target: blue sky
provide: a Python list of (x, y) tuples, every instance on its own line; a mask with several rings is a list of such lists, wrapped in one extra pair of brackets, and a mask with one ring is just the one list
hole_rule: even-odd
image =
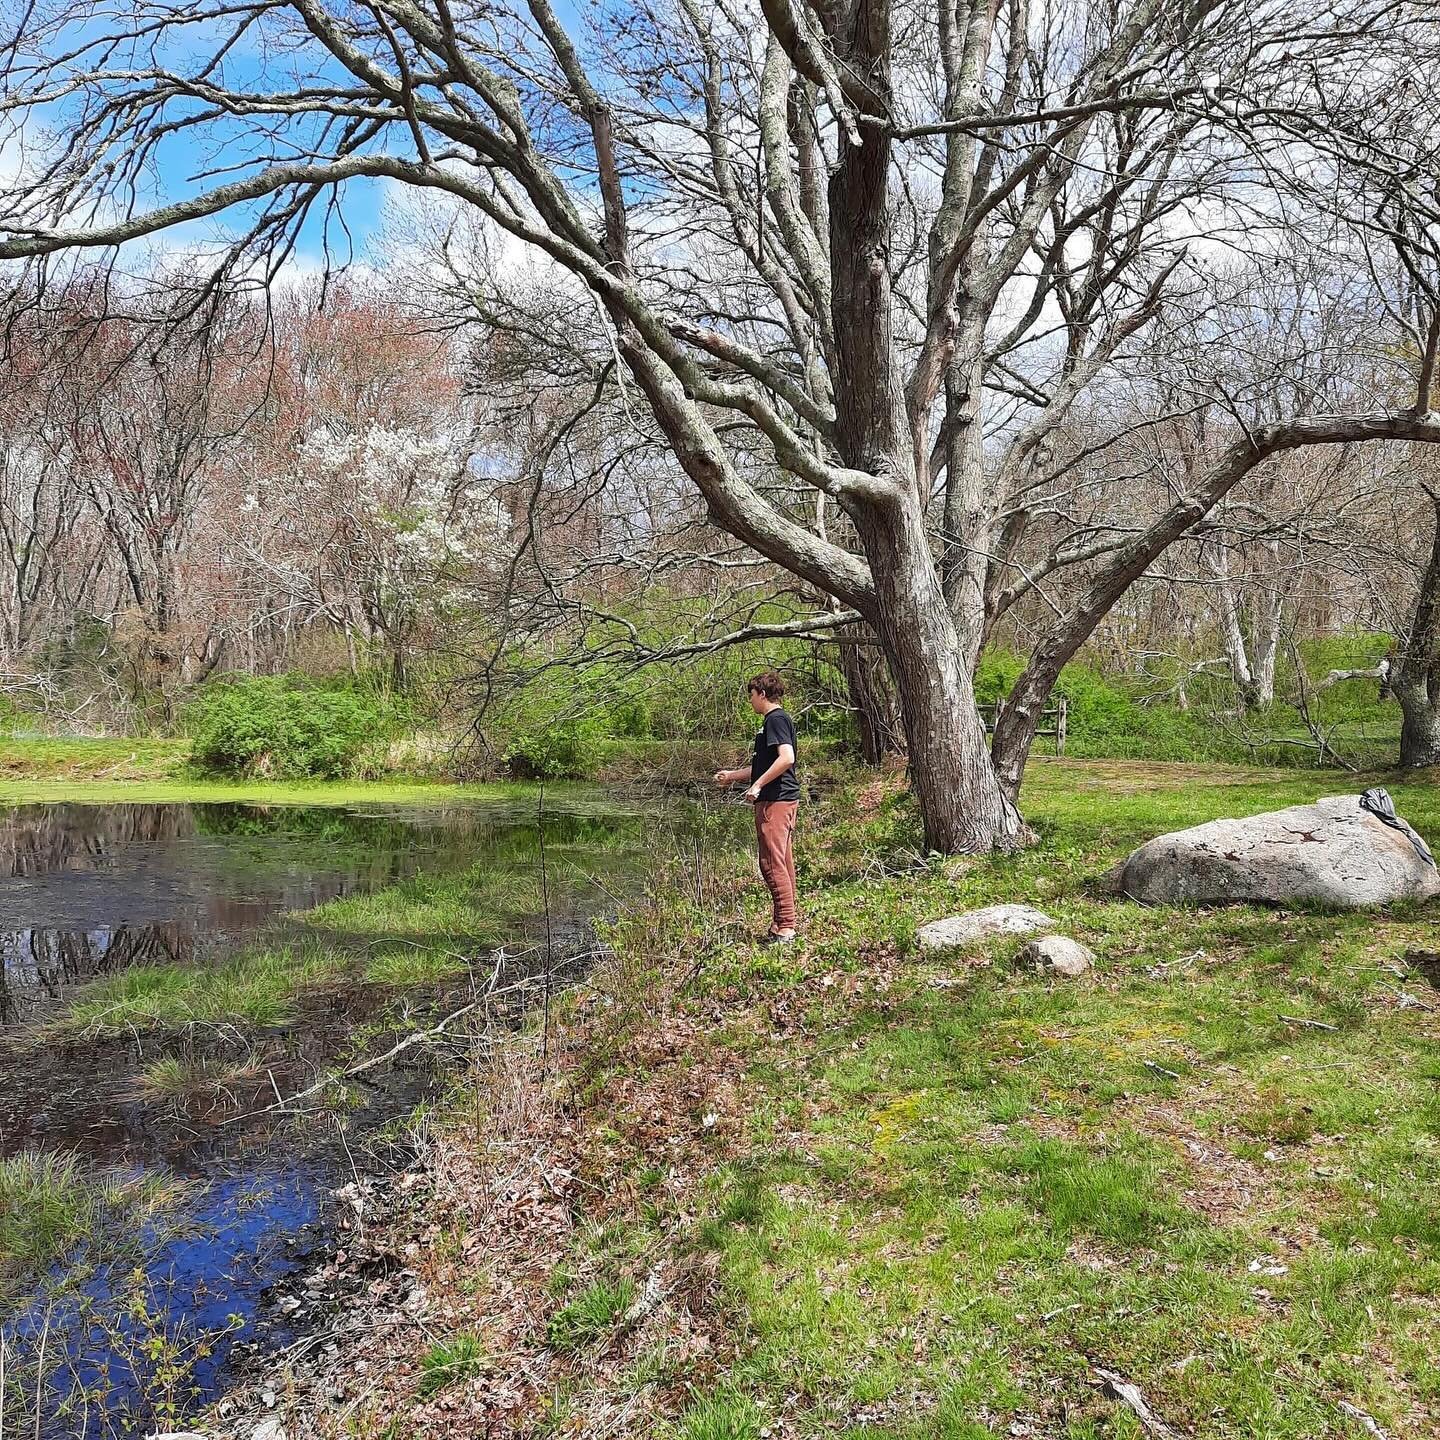
[[(255, 130), (244, 122), (234, 121), (172, 136), (158, 153), (150, 192), (140, 198), (144, 209), (194, 193), (199, 189), (252, 172), (270, 158), (259, 151)], [(297, 261), (303, 268), (317, 267), (323, 262), (327, 235), (332, 259), (365, 258), (368, 245), (381, 230), (387, 195), (394, 193), (391, 182), (360, 179), (347, 182), (339, 191), (339, 219), (322, 202), (309, 215), (302, 230)], [(299, 59), (311, 71), (304, 78), (341, 81), (344, 72), (326, 61), (317, 44), (302, 54), (267, 54), (257, 37), (229, 50), (224, 61), (225, 79), (232, 89), (287, 90), (296, 82), (292, 68)], [(177, 28), (163, 59), (176, 70), (188, 70), (218, 49), (218, 30), (208, 21)], [(243, 217), (232, 213), (170, 233), (160, 243), (167, 249), (184, 250), (236, 231)], [(558, 14), (583, 46), (583, 22), (575, 0), (554, 0)], [(389, 153), (413, 154), (407, 129), (392, 125), (379, 142)], [(197, 176), (223, 167), (226, 173), (197, 180)], [(523, 0), (511, 0), (523, 12)], [(427, 201), (418, 194), (413, 198), (422, 205)]]
[[(273, 160), (294, 158), (283, 145), (275, 145), (251, 123), (237, 119), (179, 132), (166, 138), (156, 152), (135, 206), (141, 212), (249, 174)], [(338, 217), (321, 200), (305, 220), (296, 261), (304, 268), (323, 262), (327, 232), (332, 259), (364, 258), (367, 245), (381, 228), (387, 183), (361, 179), (348, 182), (338, 191)], [(296, 55), (268, 60), (257, 44), (231, 50), (224, 60), (224, 82), (233, 90), (281, 91), (296, 84), (294, 73), (286, 73), (286, 59), (293, 65)], [(243, 230), (248, 217), (239, 211), (186, 226), (137, 244), (137, 252), (145, 248), (182, 253)], [(217, 47), (216, 30), (208, 23), (177, 27), (159, 60), (182, 74), (213, 55)], [(28, 117), (27, 139), (43, 128), (64, 135), (66, 108), (47, 106)], [(408, 132), (395, 126), (379, 143), (393, 153), (408, 151)], [(324, 73), (318, 46), (304, 55), (304, 63), (314, 68), (303, 79), (312, 82)], [(117, 55), (109, 63), (119, 70), (134, 62)], [(182, 112), (172, 106), (165, 114), (172, 120)]]

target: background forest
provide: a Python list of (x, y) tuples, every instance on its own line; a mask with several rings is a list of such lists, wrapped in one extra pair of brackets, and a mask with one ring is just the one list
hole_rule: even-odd
[[(883, 663), (864, 635), (829, 628), (823, 599), (713, 526), (659, 438), (610, 373), (596, 386), (552, 334), (584, 335), (587, 302), (545, 300), (555, 332), (522, 321), (543, 299), (544, 277), (511, 265), (505, 316), (465, 285), (489, 257), (441, 250), (444, 265), (290, 284), (271, 297), (240, 293), (205, 311), (162, 271), (126, 282), (81, 275), (59, 295), (12, 296), (12, 364), (0, 392), (0, 705), (12, 735), (188, 735), (201, 768), (277, 776), (418, 773), (584, 776), (647, 741), (733, 741), (747, 732), (738, 701), (745, 674), (774, 663), (791, 677), (806, 735), (877, 756), (898, 746), (899, 724)], [(1120, 601), (1061, 680), (1072, 754), (1374, 768), (1398, 762), (1401, 713), (1384, 672), (1434, 602), (1432, 464), (1419, 446), (1295, 452), (1264, 464)], [(1195, 466), (1207, 454), (1204, 410), (1093, 454), (1075, 492), (1090, 524), (1148, 503), (1158, 477)], [(1053, 595), (1039, 592), (1003, 616), (976, 674), (981, 702), (1002, 701)], [(1308, 311), (1288, 318), (1301, 354)], [(1068, 442), (1085, 451), (1083, 413)]]

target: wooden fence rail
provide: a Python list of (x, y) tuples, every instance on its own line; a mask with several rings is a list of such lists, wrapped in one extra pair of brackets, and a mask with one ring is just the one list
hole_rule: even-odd
[[(1060, 697), (1042, 712), (1040, 727), (1036, 731), (1037, 737), (1044, 736), (1053, 737), (1055, 744), (1055, 754), (1060, 756), (1064, 753), (1068, 727), (1068, 705), (1065, 697)], [(997, 712), (1003, 702), (979, 705), (987, 732), (993, 733)]]

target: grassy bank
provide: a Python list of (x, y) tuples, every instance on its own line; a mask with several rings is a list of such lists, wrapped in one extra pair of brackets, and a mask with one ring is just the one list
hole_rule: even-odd
[[(92, 778), (36, 773), (33, 769), (12, 778), (0, 780), (0, 804), (76, 803), (95, 804), (144, 803), (247, 803), (263, 805), (362, 806), (368, 804), (422, 805), (527, 799), (538, 795), (538, 785), (515, 782), (462, 784), (426, 781), (269, 781), (257, 779), (220, 780), (175, 773), (167, 777)], [(568, 803), (594, 797), (597, 808), (607, 803), (590, 784), (551, 781), (545, 793), (565, 796)]]
[[(753, 946), (761, 906), (743, 858), (723, 847), (686, 862), (615, 926), (613, 961), (558, 1009), (548, 1034), (487, 1057), (434, 1139), (416, 1201), (374, 1242), (389, 1254), (404, 1246), (431, 1306), (350, 1344), (322, 1383), (290, 1373), (283, 1393), (302, 1434), (644, 1435), (680, 1440), (839, 1435), (855, 1440), (1022, 1436), (1084, 1440), (1170, 1433), (1220, 1440), (1431, 1434), (1440, 1423), (1440, 1063), (1440, 1000), (1413, 956), (1434, 946), (1434, 914), (1333, 915), (1265, 910), (1157, 911), (1096, 895), (1089, 882), (1152, 833), (1357, 788), (1350, 777), (1063, 761), (1037, 766), (1026, 799), (1043, 844), (1007, 861), (927, 863), (895, 779), (838, 782), (804, 816), (800, 853), (807, 919), (804, 943), (778, 953)], [(916, 955), (916, 927), (941, 915), (999, 900), (1036, 902), (1100, 956), (1093, 976), (1054, 983), (1012, 967), (1013, 939), (938, 958)], [(1440, 789), (1410, 781), (1391, 785), (1402, 814), (1440, 840)]]
[(0, 736), (0, 790), (29, 783), (64, 784), (164, 782), (180, 775), (188, 761), (190, 746), (188, 740), (117, 738), (38, 738), (16, 739)]
[[(437, 774), (394, 774), (381, 779), (339, 780), (276, 780), (254, 777), (232, 778), (204, 775), (191, 766), (188, 740), (0, 738), (0, 804), (55, 802), (83, 803), (245, 801), (279, 804), (359, 804), (387, 800), (403, 803), (428, 803), (449, 798), (462, 800), (489, 799), (537, 792), (539, 782), (502, 777), (491, 781), (456, 782)], [(592, 779), (546, 781), (547, 792), (571, 795), (599, 786), (611, 789), (639, 784), (649, 791), (706, 778), (717, 768), (738, 763), (747, 752), (744, 742), (672, 742), (617, 739), (597, 746)]]

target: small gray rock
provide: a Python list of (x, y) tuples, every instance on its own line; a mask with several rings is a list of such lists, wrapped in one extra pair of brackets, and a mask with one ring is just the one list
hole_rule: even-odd
[(1054, 925), (1055, 921), (1044, 913), (1024, 904), (1000, 904), (970, 911), (931, 922), (921, 927), (916, 934), (921, 951), (934, 952), (957, 948), (992, 936), (1030, 934)]
[(1078, 978), (1090, 969), (1095, 959), (1094, 953), (1083, 945), (1071, 938), (1059, 935), (1046, 935), (1031, 941), (1018, 953), (1017, 964), (1066, 978)]
[(1315, 904), (1344, 909), (1375, 907), (1402, 900), (1440, 896), (1440, 876), (1403, 831), (1390, 826), (1362, 807), (1358, 796), (1342, 796), (1246, 818), (1219, 820), (1153, 839), (1135, 850), (1110, 877), (1115, 891), (1146, 904), (1262, 902), (1282, 905)]

